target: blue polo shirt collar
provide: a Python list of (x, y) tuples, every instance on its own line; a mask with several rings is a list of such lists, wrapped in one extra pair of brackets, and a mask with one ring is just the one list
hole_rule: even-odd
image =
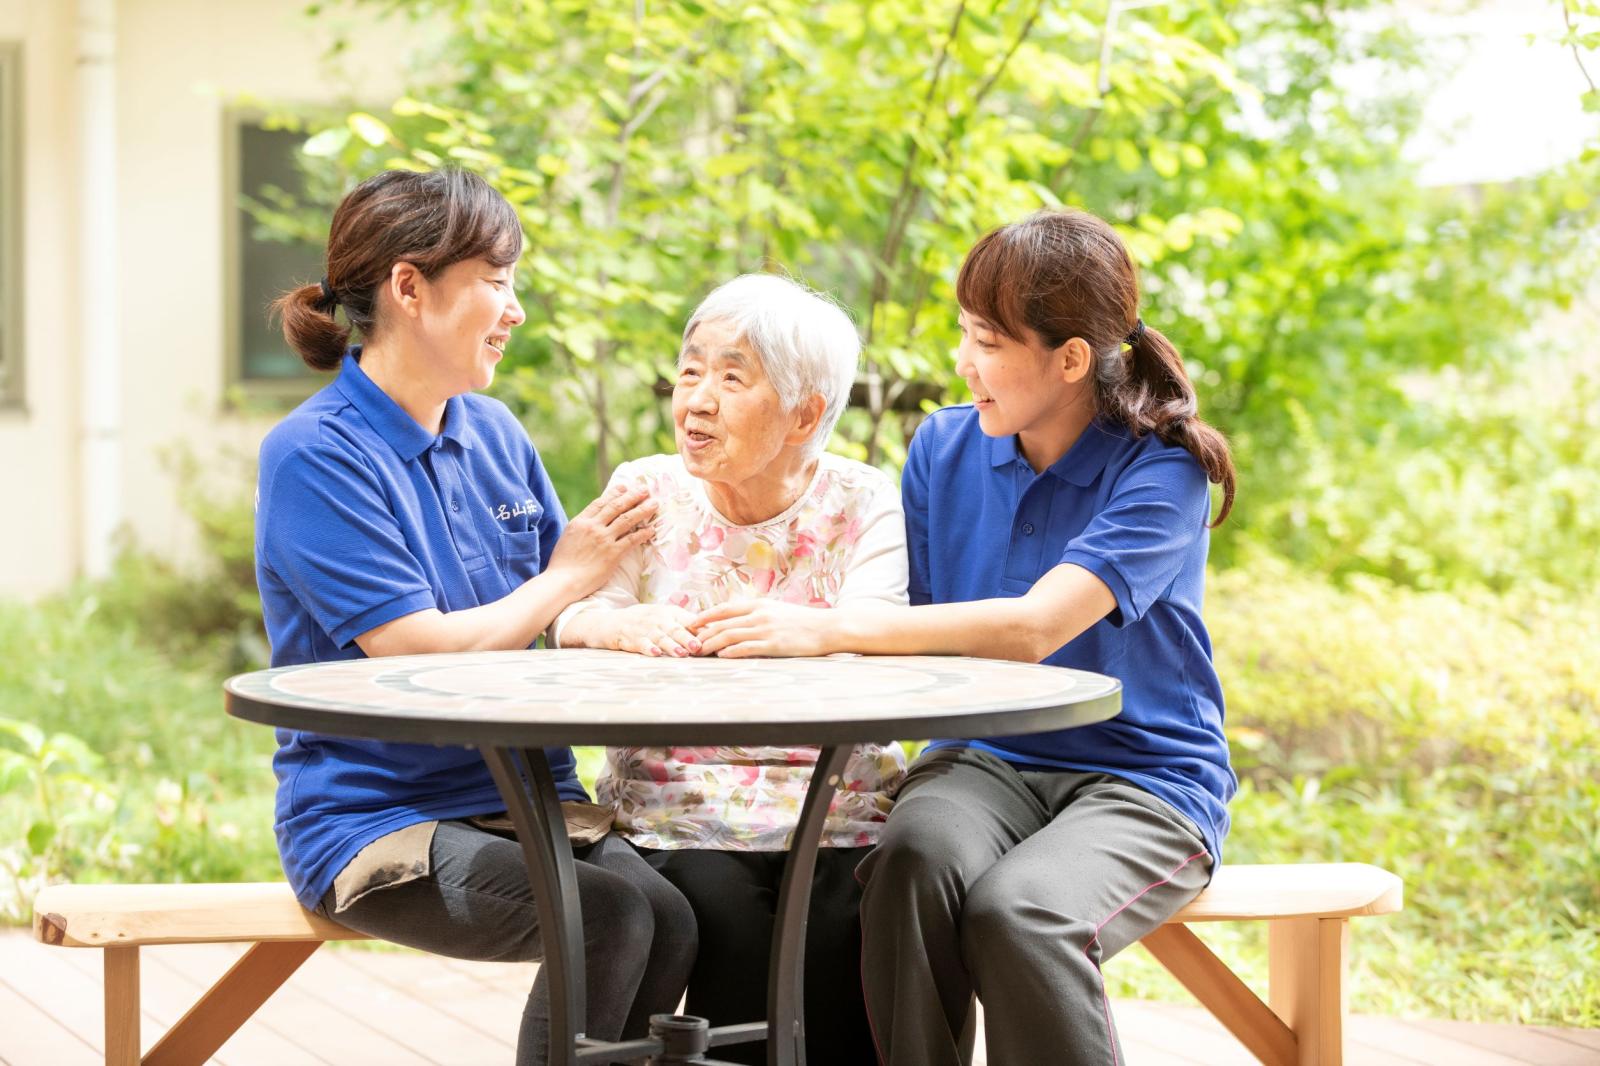
[(414, 460), (441, 438), (450, 439), (465, 449), (473, 446), (470, 423), (466, 416), (464, 399), (454, 395), (447, 402), (439, 439), (430, 434), (361, 370), (359, 363), (360, 347), (355, 345), (347, 353), (335, 385), (374, 430), (402, 460)]
[[(1100, 475), (1119, 445), (1127, 440), (1127, 433), (1119, 428), (1097, 419), (1090, 424), (1063, 456), (1044, 471), (1071, 484), (1083, 487), (1093, 484)], [(988, 439), (990, 465), (996, 468), (1027, 461), (1021, 454), (1015, 435)]]

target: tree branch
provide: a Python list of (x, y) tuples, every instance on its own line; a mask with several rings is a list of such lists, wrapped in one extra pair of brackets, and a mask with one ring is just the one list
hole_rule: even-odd
[[(872, 344), (876, 322), (876, 309), (887, 296), (889, 264), (896, 253), (911, 211), (912, 187), (916, 163), (920, 154), (920, 149), (915, 139), (910, 137), (900, 185), (891, 208), (890, 218), (876, 267), (867, 315), (867, 345)], [(941, 45), (919, 115), (919, 126), (925, 128), (943, 71), (965, 15), (966, 0), (959, 0), (945, 38)]]
[(1040, 0), (1019, 31), (1017, 36), (995, 69), (975, 93), (972, 99), (972, 104), (974, 111), (1000, 78), (1011, 60), (1030, 34), (1033, 27), (1041, 16), (1045, 5), (1045, 0)]
[(1570, 45), (1576, 63), (1590, 88), (1591, 92), (1598, 91), (1596, 84), (1584, 65), (1577, 41), (1575, 28), (1572, 21), (1570, 5), (1567, 0), (1563, 0), (1562, 7), (1563, 18), (1569, 34), (1572, 38)]

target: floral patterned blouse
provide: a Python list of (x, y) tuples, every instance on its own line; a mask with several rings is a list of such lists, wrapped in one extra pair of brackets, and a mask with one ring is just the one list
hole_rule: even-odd
[[(721, 515), (676, 454), (655, 456), (620, 465), (611, 482), (647, 488), (659, 507), (656, 540), (628, 554), (605, 587), (564, 611), (552, 628), (557, 645), (564, 625), (578, 612), (648, 603), (672, 604), (697, 612), (730, 600), (765, 597), (824, 608), (866, 601), (906, 604), (907, 568), (903, 513), (897, 489), (883, 473), (861, 463), (824, 453), (811, 484), (787, 510), (764, 522), (740, 526)], [(818, 747), (719, 747), (611, 748), (596, 790), (600, 803), (615, 805), (617, 830), (639, 846), (660, 849), (695, 848), (746, 851), (787, 850), (818, 753)], [(899, 745), (862, 744), (849, 763), (826, 820), (823, 846), (857, 847), (874, 845), (906, 766)]]

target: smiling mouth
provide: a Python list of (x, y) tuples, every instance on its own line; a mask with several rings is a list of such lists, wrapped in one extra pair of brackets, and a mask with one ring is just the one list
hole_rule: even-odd
[(503, 355), (508, 338), (500, 337), (486, 339), (485, 344), (499, 353)]
[(702, 445), (710, 442), (715, 439), (712, 435), (701, 431), (685, 428), (684, 433), (685, 438), (690, 444)]

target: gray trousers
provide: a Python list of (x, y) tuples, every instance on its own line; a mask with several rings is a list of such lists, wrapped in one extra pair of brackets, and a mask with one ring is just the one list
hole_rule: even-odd
[(992, 754), (977, 749), (941, 749), (925, 754), (909, 772), (877, 847), (861, 864), (863, 964), (868, 1012), (881, 1061), (888, 1066), (961, 1066), (960, 1041), (976, 994), (983, 1004), (989, 1066), (1120, 1064), (1121, 1055), (1099, 964), (1155, 928), (1195, 896), (1209, 880), (1212, 861), (1194, 825), (1164, 802), (1125, 780), (1102, 774), (1020, 771)]
[[(696, 954), (696, 920), (684, 897), (620, 838), (610, 834), (597, 843), (575, 851), (586, 960), (587, 1036), (608, 1040), (647, 1035), (650, 1014), (675, 1012)], [(430, 848), (431, 870), (426, 876), (364, 894), (334, 918), (343, 925), (382, 939), (450, 957), (498, 961), (527, 961), (542, 957), (536, 909), (519, 843), (458, 821), (439, 822)], [(519, 1066), (541, 1066), (548, 1061), (548, 991), (541, 967), (522, 1015), (516, 1061)], [(322, 900), (325, 913), (333, 912), (333, 890)]]

